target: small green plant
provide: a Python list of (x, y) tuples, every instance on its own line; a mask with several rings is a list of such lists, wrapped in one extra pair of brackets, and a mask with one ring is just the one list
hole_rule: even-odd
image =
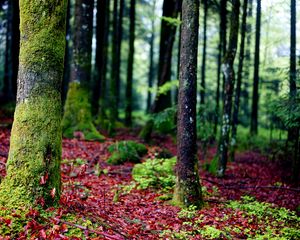
[(186, 209), (183, 209), (177, 214), (179, 218), (184, 219), (191, 219), (195, 217), (197, 213), (197, 207), (192, 205), (190, 206)]
[(166, 133), (164, 134), (170, 133), (174, 133), (176, 128), (176, 115), (177, 109), (175, 105), (174, 107), (168, 108), (158, 113), (153, 115), (154, 126), (155, 130), (161, 133)]
[(135, 163), (140, 162), (141, 157), (145, 155), (147, 153), (147, 149), (145, 145), (132, 141), (124, 141), (120, 142), (116, 142), (116, 143), (109, 146), (108, 150), (111, 154), (107, 161), (110, 164), (116, 165), (121, 164), (127, 161), (133, 162)]
[(149, 159), (145, 162), (141, 164), (136, 164), (133, 169), (132, 174), (134, 180), (139, 184), (139, 188), (144, 189), (151, 187), (157, 188), (161, 188), (166, 190), (170, 189), (174, 186), (175, 182), (175, 177), (173, 169), (176, 163), (176, 157), (168, 159)]

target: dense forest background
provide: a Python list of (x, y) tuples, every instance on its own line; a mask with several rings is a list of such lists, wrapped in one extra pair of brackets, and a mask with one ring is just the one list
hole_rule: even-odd
[(300, 40), (300, 3), (295, 0), (97, 0), (65, 0), (44, 2), (21, 0), (0, 0), (0, 239), (30, 236), (46, 239), (70, 237), (81, 239), (163, 239), (274, 239), (299, 239), (300, 121), (300, 48), (297, 44)]

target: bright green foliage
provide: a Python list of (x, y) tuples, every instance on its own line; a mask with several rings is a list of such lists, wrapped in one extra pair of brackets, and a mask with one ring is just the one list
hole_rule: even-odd
[[(54, 203), (58, 201), (60, 192), (60, 173), (59, 171), (61, 159), (61, 131), (60, 127), (61, 115), (60, 95), (56, 92), (52, 92), (51, 96), (36, 96), (18, 104), (16, 108), (14, 121), (12, 130), (9, 156), (7, 164), (7, 175), (0, 186), (0, 206), (3, 205), (7, 208), (14, 208), (20, 206), (25, 207), (30, 206), (38, 199), (44, 199), (46, 203)], [(52, 197), (49, 191), (53, 191), (54, 195)], [(48, 110), (46, 113), (44, 109)]]
[(67, 98), (65, 105), (64, 114), (62, 122), (62, 126), (63, 136), (69, 138), (73, 138), (75, 132), (82, 132), (84, 139), (89, 140), (97, 140), (101, 141), (105, 139), (96, 129), (92, 122), (91, 107), (89, 100), (89, 94), (87, 90), (83, 87), (82, 87), (80, 83), (74, 82), (69, 83), (69, 88)]
[(176, 162), (176, 157), (168, 159), (149, 159), (145, 162), (140, 164), (136, 164), (133, 169), (132, 174), (134, 180), (139, 183), (139, 188), (144, 189), (151, 187), (158, 188), (162, 188), (167, 190), (173, 188), (175, 182), (175, 178), (174, 169)]
[(109, 146), (108, 151), (112, 154), (110, 158), (106, 161), (110, 164), (116, 165), (121, 164), (127, 161), (136, 163), (140, 161), (141, 157), (145, 155), (148, 151), (145, 145), (132, 141), (124, 141), (120, 142), (116, 142), (116, 143)]

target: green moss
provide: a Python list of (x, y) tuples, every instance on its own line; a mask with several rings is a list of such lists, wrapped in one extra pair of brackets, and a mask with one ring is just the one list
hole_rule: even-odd
[(109, 146), (108, 151), (112, 154), (110, 158), (106, 161), (110, 164), (111, 164), (115, 165), (124, 163), (126, 161), (134, 162), (135, 163), (140, 162), (141, 157), (147, 153), (147, 149), (145, 145), (131, 141), (121, 141), (123, 142), (118, 142)]
[(69, 138), (73, 138), (75, 132), (80, 132), (84, 135), (84, 139), (89, 140), (97, 140), (101, 141), (105, 139), (96, 129), (92, 122), (91, 107), (89, 100), (89, 96), (88, 92), (80, 83), (76, 82), (70, 82), (69, 87), (66, 103), (65, 102), (64, 114), (62, 122), (62, 126), (63, 136)]
[(42, 71), (46, 71), (54, 69), (59, 69), (62, 74), (63, 69), (65, 48), (65, 22), (67, 2), (66, 0), (61, 1), (51, 0), (40, 2), (41, 1), (22, 0), (20, 3), (20, 27), (21, 35), (20, 62), (26, 69), (30, 68), (32, 70), (37, 72)]
[[(2, 182), (0, 186), (0, 206), (4, 206), (7, 208), (14, 208), (18, 206), (29, 206), (40, 201), (45, 201), (46, 205), (52, 205), (58, 201), (61, 187), (60, 180), (61, 142), (61, 130), (60, 126), (61, 116), (61, 109), (60, 94), (55, 91), (49, 91), (47, 96), (44, 95), (32, 97), (17, 105), (11, 134), (10, 149), (7, 165), (7, 175)], [(55, 195), (51, 197), (51, 192), (55, 191)]]
[(175, 183), (175, 178), (174, 169), (176, 162), (176, 157), (168, 159), (149, 159), (145, 162), (140, 164), (135, 165), (132, 171), (132, 175), (134, 180), (139, 183), (139, 188), (145, 189), (149, 187), (160, 188), (167, 190), (172, 188)]

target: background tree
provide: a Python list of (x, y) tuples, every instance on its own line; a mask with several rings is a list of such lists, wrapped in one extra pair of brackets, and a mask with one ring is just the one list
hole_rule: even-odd
[(247, 24), (247, 12), (248, 0), (244, 0), (243, 9), (242, 21), (241, 30), (241, 37), (240, 46), (239, 61), (238, 68), (237, 79), (233, 109), (232, 123), (231, 138), (231, 155), (230, 157), (233, 162), (234, 160), (235, 154), (237, 130), (238, 122), (239, 118), (237, 117), (239, 116), (240, 100), (242, 81), (243, 74), (244, 56), (245, 43), (245, 39)]
[(129, 46), (129, 50), (127, 72), (126, 96), (125, 115), (125, 122), (126, 126), (131, 126), (132, 124), (132, 89), (133, 75), (134, 55), (134, 50), (135, 30), (135, 0), (131, 0), (130, 3), (130, 33)]
[(106, 0), (102, 1), (97, 1), (97, 14), (96, 37), (97, 42), (96, 49), (96, 63), (95, 61), (96, 76), (95, 85), (93, 91), (93, 112), (94, 114), (98, 113), (99, 118), (102, 120), (107, 116), (105, 116), (106, 94), (106, 79), (108, 56), (108, 47), (109, 25), (109, 10), (110, 0)]
[(200, 99), (200, 103), (203, 104), (205, 103), (205, 79), (206, 61), (206, 54), (207, 36), (207, 19), (208, 5), (207, 0), (203, 0), (204, 15), (203, 18), (203, 52), (201, 72), (201, 80)]
[(91, 83), (91, 55), (93, 12), (94, 2), (89, 0), (76, 0), (75, 5), (75, 27), (73, 45), (73, 61), (71, 75), (71, 80), (69, 86), (67, 97), (64, 109), (64, 114), (62, 124), (63, 135), (66, 137), (72, 138), (76, 132), (83, 134), (83, 137), (88, 140), (102, 140), (103, 136), (99, 134), (92, 122), (90, 93)]
[(7, 174), (0, 186), (0, 204), (9, 208), (28, 207), (38, 203), (44, 203), (49, 206), (57, 203), (59, 199), (61, 186), (60, 182), (61, 140), (61, 82), (63, 73), (65, 46), (65, 25), (67, 1), (50, 0), (46, 2), (34, 0), (20, 0), (21, 36), (27, 36), (21, 38), (21, 45), (18, 81), (17, 103), (11, 137), (9, 157), (7, 164)]
[(253, 87), (252, 102), (251, 121), (251, 125), (250, 132), (252, 135), (256, 135), (258, 131), (258, 112), (259, 92), (258, 94), (259, 86), (259, 71), (260, 51), (260, 42), (261, 22), (261, 0), (257, 0), (256, 19), (256, 24), (255, 43), (255, 47), (254, 66), (254, 70)]
[(232, 94), (233, 95), (235, 77), (234, 74), (234, 66), (233, 66), (237, 49), (238, 38), (239, 28), (239, 16), (240, 0), (233, 0), (232, 3), (231, 21), (230, 30), (229, 45), (224, 58), (222, 66), (222, 69), (225, 80), (224, 100), (223, 107), (222, 123), (221, 127), (221, 131), (218, 149), (218, 165), (217, 176), (223, 177), (225, 174), (228, 156), (229, 137), (231, 125)]
[(197, 61), (199, 18), (199, 0), (183, 0), (182, 7), (182, 20), (180, 60), (180, 69), (178, 111), (178, 118), (177, 127), (178, 131), (177, 138), (177, 153), (176, 176), (176, 184), (174, 192), (174, 202), (182, 206), (188, 206), (193, 205), (199, 208), (202, 207), (203, 203), (201, 192), (201, 187), (199, 182), (198, 165), (196, 139), (196, 113), (197, 93), (196, 89), (197, 83)]

